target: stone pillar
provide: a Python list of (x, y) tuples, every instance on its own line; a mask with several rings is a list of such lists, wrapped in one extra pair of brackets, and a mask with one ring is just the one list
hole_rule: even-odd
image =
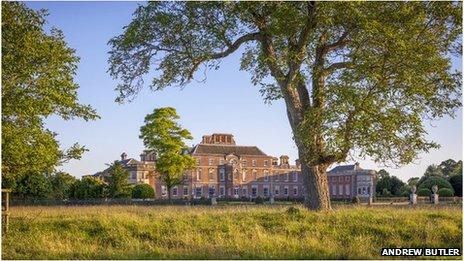
[(416, 189), (417, 191), (416, 186), (412, 186), (411, 191), (412, 193), (410, 195), (409, 202), (412, 206), (413, 205), (417, 204), (417, 195), (416, 193), (415, 195)]
[(217, 201), (216, 197), (211, 197), (211, 205), (217, 205)]
[(274, 196), (271, 196), (270, 199), (270, 204), (274, 204), (275, 203)]
[(439, 200), (438, 193), (437, 195), (438, 187), (439, 186), (435, 185), (432, 188), (433, 193), (432, 196), (432, 203), (434, 204), (438, 204)]

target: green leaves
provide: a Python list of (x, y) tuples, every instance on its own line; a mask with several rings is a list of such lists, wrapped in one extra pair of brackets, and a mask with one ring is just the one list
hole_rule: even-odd
[(145, 117), (145, 125), (140, 128), (141, 133), (140, 137), (143, 141), (146, 148), (156, 154), (156, 170), (166, 185), (168, 189), (182, 182), (184, 177), (184, 172), (193, 168), (196, 163), (193, 157), (185, 153), (188, 148), (184, 141), (194, 139), (188, 130), (181, 127), (177, 122), (179, 118), (175, 109), (171, 107), (156, 108), (153, 112)]
[(56, 134), (44, 128), (43, 119), (52, 115), (57, 115), (66, 120), (78, 117), (87, 121), (99, 118), (95, 110), (88, 105), (82, 105), (78, 103), (77, 92), (78, 86), (73, 79), (79, 60), (74, 50), (68, 47), (60, 30), (54, 27), (48, 35), (44, 29), (46, 11), (33, 11), (20, 2), (2, 2), (2, 151), (2, 176), (4, 180), (1, 186), (14, 186), (14, 180), (28, 173), (39, 173), (50, 172), (56, 165), (74, 158), (79, 158), (86, 149), (75, 144), (66, 152), (61, 152), (56, 138)]
[(370, 157), (380, 163), (399, 166), (414, 161), (419, 153), (440, 147), (435, 142), (427, 140), (423, 122), (453, 115), (461, 105), (461, 72), (451, 72), (451, 55), (462, 56), (462, 45), (460, 39), (462, 32), (462, 2), (454, 2), (263, 2), (154, 2), (138, 8), (134, 14), (134, 18), (122, 34), (110, 40), (110, 75), (122, 81), (117, 88), (119, 101), (131, 100), (143, 86), (145, 74), (152, 68), (156, 73), (151, 85), (151, 90), (159, 90), (169, 86), (185, 86), (204, 65), (205, 70), (217, 68), (220, 60), (234, 52), (243, 50), (240, 69), (250, 71), (252, 84), (260, 86), (265, 102), (284, 98), (294, 136), (302, 161), (312, 166), (345, 161), (349, 154), (359, 158)]

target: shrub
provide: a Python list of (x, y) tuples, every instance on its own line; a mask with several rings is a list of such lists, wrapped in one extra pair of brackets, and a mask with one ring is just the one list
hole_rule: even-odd
[(263, 204), (264, 203), (264, 199), (262, 197), (258, 196), (255, 200), (255, 203), (258, 204)]
[(453, 193), (457, 196), (461, 197), (462, 195), (462, 174), (458, 174), (460, 175), (455, 175), (451, 177), (450, 177), (449, 181), (453, 188), (455, 193)]
[(447, 188), (443, 188), (438, 190), (438, 195), (441, 197), (452, 197), (454, 196), (454, 192), (450, 189)]
[(134, 186), (132, 190), (132, 198), (143, 199), (150, 198), (154, 198), (154, 189), (148, 184), (139, 184), (135, 186)]
[(418, 189), (417, 194), (419, 196), (429, 196), (433, 193), (432, 192), (430, 189), (426, 188), (420, 188), (422, 189)]
[(296, 215), (300, 214), (300, 210), (297, 208), (292, 206), (288, 208), (286, 212), (288, 213), (286, 214), (292, 215)]
[(452, 185), (445, 179), (441, 177), (433, 176), (431, 176), (426, 179), (419, 185), (418, 190), (423, 189), (421, 188), (426, 188), (430, 190), (431, 190), (434, 185), (437, 185), (439, 189), (443, 188), (447, 188), (453, 190), (453, 194), (454, 192)]
[(360, 198), (358, 196), (354, 196), (352, 199), (352, 203), (355, 204), (359, 204), (360, 202)]

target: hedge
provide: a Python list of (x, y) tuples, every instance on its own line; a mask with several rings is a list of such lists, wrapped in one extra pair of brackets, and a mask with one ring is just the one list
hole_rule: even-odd
[(454, 192), (450, 189), (447, 188), (443, 188), (438, 190), (438, 195), (441, 197), (452, 197), (454, 196)]

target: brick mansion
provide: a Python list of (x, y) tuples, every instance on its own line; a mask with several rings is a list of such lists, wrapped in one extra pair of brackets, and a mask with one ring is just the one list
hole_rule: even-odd
[[(189, 150), (189, 154), (197, 160), (196, 169), (186, 172), (184, 182), (171, 190), (171, 198), (203, 197), (208, 198), (212, 197), (225, 198), (255, 198), (259, 196), (266, 198), (272, 196), (276, 198), (303, 198), (305, 194), (299, 161), (297, 159), (294, 165), (290, 164), (288, 156), (283, 155), (278, 158), (266, 154), (256, 146), (242, 146), (236, 144), (232, 134), (215, 134), (202, 136), (202, 141)], [(366, 197), (375, 191), (376, 172), (372, 170), (364, 170), (360, 168), (359, 164), (336, 167), (327, 173), (328, 175), (330, 193), (332, 198), (350, 198), (355, 195)], [(121, 164), (130, 172), (129, 183), (133, 184), (146, 183), (154, 187), (156, 198), (167, 198), (168, 191), (156, 174), (156, 159), (152, 153), (144, 152), (140, 157), (140, 161), (128, 157), (124, 152), (121, 156)], [(108, 169), (91, 176), (103, 178), (109, 174)]]

